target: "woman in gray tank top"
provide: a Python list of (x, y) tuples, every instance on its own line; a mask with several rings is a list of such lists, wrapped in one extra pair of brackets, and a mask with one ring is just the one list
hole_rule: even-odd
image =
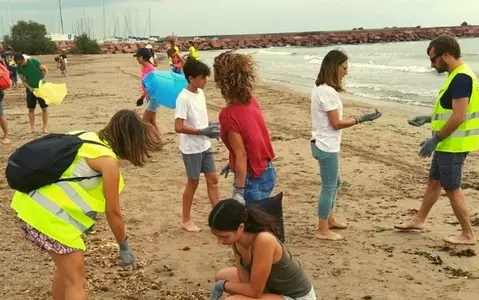
[(218, 300), (225, 293), (233, 295), (227, 298), (231, 300), (248, 299), (281, 300), (316, 300), (314, 288), (311, 281), (299, 263), (282, 244), (277, 237), (274, 217), (253, 206), (246, 207), (234, 199), (227, 199), (216, 203), (209, 216), (209, 227), (220, 243), (224, 245), (231, 245), (236, 259), (236, 266), (220, 270), (215, 277), (216, 281), (212, 289), (210, 300)]

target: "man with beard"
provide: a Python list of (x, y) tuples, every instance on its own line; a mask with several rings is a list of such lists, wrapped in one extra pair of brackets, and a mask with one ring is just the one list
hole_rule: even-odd
[(466, 203), (461, 186), (462, 168), (468, 152), (479, 150), (479, 88), (477, 79), (472, 70), (462, 62), (460, 46), (454, 37), (441, 35), (430, 42), (427, 52), (431, 62), (431, 67), (435, 68), (438, 73), (448, 72), (448, 76), (440, 91), (431, 116), (419, 116), (407, 121), (414, 126), (420, 126), (431, 122), (432, 137), (422, 142), (419, 153), (420, 157), (430, 157), (434, 151), (432, 159), (427, 188), (419, 211), (410, 221), (394, 227), (400, 230), (420, 230), (424, 228), (429, 211), (438, 199), (441, 193), (441, 186), (444, 190), (449, 199), (453, 210), (461, 226), (461, 231), (458, 235), (444, 238), (446, 242), (454, 244), (472, 245), (477, 243), (473, 233)]

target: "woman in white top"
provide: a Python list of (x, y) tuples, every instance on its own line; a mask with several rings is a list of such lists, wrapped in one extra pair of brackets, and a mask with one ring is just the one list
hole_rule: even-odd
[(318, 239), (331, 240), (340, 240), (344, 238), (341, 235), (329, 230), (332, 229), (344, 229), (346, 226), (335, 221), (332, 213), (338, 188), (340, 187), (339, 164), (339, 156), (341, 137), (341, 129), (350, 127), (366, 121), (372, 121), (380, 117), (381, 113), (377, 111), (363, 115), (357, 118), (349, 120), (343, 120), (343, 106), (338, 92), (344, 92), (342, 85), (342, 78), (348, 74), (348, 58), (346, 54), (339, 50), (332, 50), (323, 59), (319, 73), (311, 94), (312, 134), (311, 144), (312, 156), (319, 162), (321, 181), (321, 193), (318, 203), (318, 209), (319, 223), (317, 235)]

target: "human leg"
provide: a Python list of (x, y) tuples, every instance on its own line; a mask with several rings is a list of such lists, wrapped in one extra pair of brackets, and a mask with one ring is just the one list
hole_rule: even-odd
[(48, 133), (48, 106), (45, 101), (44, 99), (38, 98), (38, 102), (40, 107), (41, 107), (42, 113), (43, 129), (43, 133)]
[(3, 107), (3, 103), (2, 101), (4, 97), (4, 93), (1, 89), (0, 91), (0, 128), (2, 129), (3, 133), (2, 142), (3, 144), (7, 144), (10, 142), (9, 139), (8, 124), (5, 116), (4, 115)]
[(409, 221), (393, 227), (397, 229), (402, 230), (422, 230), (427, 220), (427, 217), (430, 211), (439, 198), (441, 191), (441, 187), (439, 167), (437, 152), (436, 151), (433, 155), (429, 172), (429, 178), (426, 190), (424, 194), (422, 202), (417, 214)]
[(159, 107), (159, 105), (148, 97), (147, 98), (147, 106), (145, 110), (143, 115), (143, 119), (144, 121), (153, 125), (156, 130), (156, 132), (160, 137), (160, 131), (157, 124), (156, 119), (157, 113), (156, 113)]
[(337, 195), (337, 193), (341, 185), (341, 182), (339, 174), (338, 176), (336, 190), (333, 196), (333, 201), (331, 207), (331, 211), (328, 220), (330, 230), (331, 229), (343, 229), (347, 228), (347, 226), (341, 223), (336, 221), (334, 217), (334, 209), (336, 201)]
[(202, 153), (188, 154), (183, 154), (182, 152), (182, 156), (185, 167), (187, 178), (188, 180), (183, 194), (182, 215), (182, 225), (185, 230), (192, 232), (196, 232), (201, 231), (199, 227), (195, 225), (191, 219), (191, 209), (195, 193), (199, 183), (199, 178), (201, 171), (202, 157)]
[(439, 156), (439, 167), (441, 178), (441, 184), (445, 191), (450, 201), (452, 209), (458, 220), (461, 226), (461, 233), (455, 236), (445, 238), (445, 241), (454, 244), (459, 244), (474, 245), (476, 242), (469, 217), (467, 204), (464, 198), (464, 194), (461, 188), (462, 176), (462, 171), (465, 160), (467, 156), (467, 153), (448, 153), (442, 152), (438, 154)]
[(325, 152), (318, 149), (314, 143), (311, 143), (312, 154), (315, 159), (318, 160), (320, 170), (321, 184), (321, 191), (318, 203), (318, 214), (319, 220), (317, 236), (319, 239), (332, 240), (339, 240), (344, 238), (340, 235), (329, 230), (329, 219), (331, 210), (338, 186), (339, 170), (339, 153)]
[(52, 295), (54, 300), (58, 300), (62, 299), (67, 300), (86, 300), (87, 298), (85, 289), (86, 279), (84, 259), (83, 252), (80, 251), (69, 254), (58, 254), (52, 251), (48, 251), (48, 253), (51, 257), (56, 267), (54, 278), (52, 285)]
[(28, 111), (30, 130), (31, 133), (35, 133), (35, 110), (37, 103), (37, 99), (34, 95), (30, 90), (26, 89), (26, 99)]

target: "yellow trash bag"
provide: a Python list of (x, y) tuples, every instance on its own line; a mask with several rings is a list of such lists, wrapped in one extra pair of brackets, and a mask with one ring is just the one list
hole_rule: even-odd
[(51, 104), (61, 104), (67, 94), (67, 88), (66, 84), (57, 84), (49, 82), (43, 83), (42, 79), (39, 83), (39, 87), (35, 88), (33, 92), (36, 97), (41, 98), (45, 100), (46, 104), (50, 105)]

